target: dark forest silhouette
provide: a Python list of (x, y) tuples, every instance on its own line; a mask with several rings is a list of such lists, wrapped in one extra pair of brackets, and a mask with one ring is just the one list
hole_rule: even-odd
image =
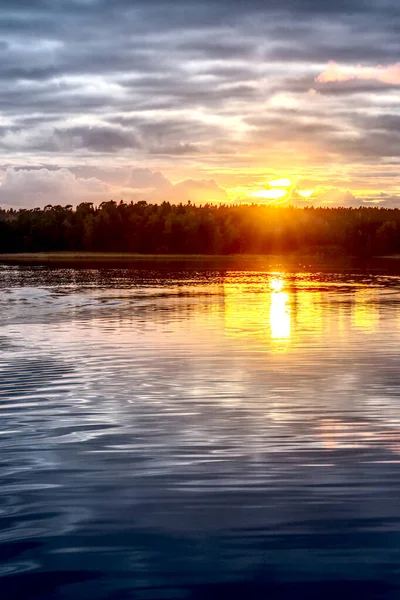
[(91, 203), (82, 203), (75, 209), (70, 206), (47, 206), (43, 209), (0, 209), (0, 252), (81, 251), (123, 252), (169, 254), (209, 254), (317, 252), (321, 251), (361, 256), (381, 255), (400, 252), (400, 210), (377, 208), (303, 208), (249, 205), (196, 206), (191, 204), (149, 204), (143, 201), (135, 203), (108, 201), (95, 208)]

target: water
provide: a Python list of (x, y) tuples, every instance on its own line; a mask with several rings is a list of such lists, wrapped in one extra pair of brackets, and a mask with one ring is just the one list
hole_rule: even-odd
[(88, 269), (0, 266), (0, 598), (33, 598), (49, 600), (207, 598), (317, 598), (321, 597), (400, 598), (400, 277), (392, 274), (329, 273), (205, 270)]

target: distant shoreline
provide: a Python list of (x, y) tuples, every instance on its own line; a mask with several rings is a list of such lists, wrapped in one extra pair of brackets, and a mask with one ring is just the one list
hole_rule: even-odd
[(347, 209), (277, 207), (254, 205), (232, 206), (197, 206), (190, 204), (149, 204), (145, 202), (129, 203), (108, 201), (96, 208), (90, 203), (82, 203), (74, 210), (69, 206), (51, 206), (29, 210), (0, 209), (0, 250), (3, 254), (3, 262), (58, 263), (72, 262), (81, 264), (87, 260), (106, 263), (134, 261), (139, 264), (144, 261), (197, 262), (207, 260), (210, 265), (219, 260), (236, 261), (246, 265), (257, 256), (282, 255), (285, 261), (302, 261), (342, 263), (360, 257), (367, 261), (371, 256), (400, 255), (400, 210), (371, 208)]
[(103, 264), (134, 264), (140, 263), (144, 264), (153, 263), (196, 263), (200, 265), (202, 263), (217, 264), (222, 262), (226, 264), (243, 264), (264, 262), (267, 260), (270, 262), (290, 262), (302, 260), (300, 256), (265, 255), (238, 254), (222, 255), (200, 254), (150, 254), (128, 253), (104, 252), (36, 252), (30, 253), (0, 254), (0, 263), (15, 264)]
[(227, 263), (234, 264), (263, 263), (267, 261), (271, 263), (301, 263), (305, 262), (313, 264), (334, 264), (347, 265), (355, 261), (359, 262), (363, 260), (367, 261), (385, 259), (400, 259), (400, 255), (379, 256), (366, 259), (362, 259), (344, 255), (333, 256), (315, 253), (299, 253), (262, 255), (258, 254), (227, 254), (223, 255), (201, 254), (151, 254), (104, 252), (79, 252), (61, 251), (57, 252), (12, 253), (0, 254), (0, 263), (15, 264), (108, 264), (148, 263), (152, 262), (163, 263), (173, 262), (190, 263)]

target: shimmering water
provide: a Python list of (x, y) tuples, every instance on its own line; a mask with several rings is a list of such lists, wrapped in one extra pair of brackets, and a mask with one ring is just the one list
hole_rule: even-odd
[(0, 266), (0, 599), (33, 598), (49, 600), (203, 598), (334, 598), (345, 593), (355, 598), (400, 598), (400, 277), (393, 275), (219, 271), (110, 269), (58, 269)]

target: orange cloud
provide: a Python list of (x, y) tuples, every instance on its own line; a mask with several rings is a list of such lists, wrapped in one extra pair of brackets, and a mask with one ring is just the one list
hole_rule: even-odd
[(344, 66), (339, 65), (333, 61), (330, 61), (326, 70), (316, 77), (316, 81), (320, 83), (341, 82), (345, 82), (353, 80), (374, 80), (389, 84), (400, 85), (400, 63), (395, 63), (391, 65), (383, 66), (381, 65), (369, 67), (365, 67), (360, 65)]

